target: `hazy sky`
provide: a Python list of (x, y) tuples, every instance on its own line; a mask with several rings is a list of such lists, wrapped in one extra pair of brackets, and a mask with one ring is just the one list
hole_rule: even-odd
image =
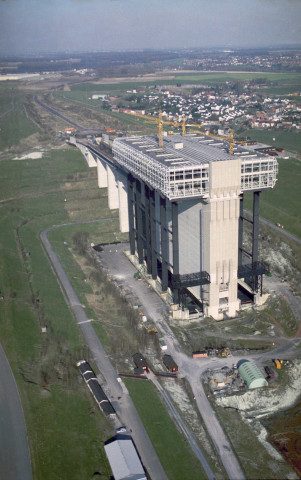
[(53, 51), (79, 51), (151, 48), (196, 47), (242, 47), (288, 45), (301, 43), (301, 0), (114, 0), (0, 0), (0, 54), (23, 53)]

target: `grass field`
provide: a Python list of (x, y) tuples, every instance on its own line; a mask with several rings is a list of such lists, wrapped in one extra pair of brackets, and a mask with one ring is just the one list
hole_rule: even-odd
[(114, 112), (102, 108), (100, 101), (90, 99), (91, 95), (91, 92), (74, 90), (76, 91), (64, 92), (55, 92), (55, 96), (57, 99), (73, 103), (83, 107), (84, 106), (106, 117), (106, 126), (110, 126), (114, 125), (114, 121), (118, 121), (119, 128), (120, 128), (142, 134), (152, 134), (157, 132), (157, 127), (155, 123), (149, 123), (130, 115), (122, 113)]
[(179, 83), (187, 85), (202, 84), (211, 85), (228, 81), (261, 79), (265, 79), (278, 82), (282, 85), (290, 85), (296, 88), (300, 87), (301, 79), (301, 75), (293, 73), (292, 74), (278, 73), (254, 73), (256, 72), (244, 73), (207, 72), (194, 74), (188, 73), (179, 74), (178, 71), (172, 79), (162, 79), (159, 74), (155, 80), (149, 81), (145, 78), (138, 76), (135, 82), (131, 81), (127, 82), (125, 81), (118, 83), (97, 84), (89, 83), (73, 85), (71, 88), (72, 91), (83, 91), (91, 94), (93, 92), (114, 93), (123, 92), (137, 87), (137, 84), (141, 86), (166, 85), (175, 85)]
[(24, 106), (25, 96), (18, 94), (17, 95), (15, 89), (7, 89), (0, 90), (0, 128), (2, 129), (0, 132), (0, 150), (18, 144), (20, 140), (29, 136), (30, 135), (39, 131), (38, 127), (26, 117)]
[(282, 147), (286, 150), (300, 154), (301, 154), (301, 136), (299, 132), (295, 131), (285, 131), (269, 129), (270, 130), (261, 129), (257, 129), (248, 129), (240, 135), (244, 136), (245, 135), (258, 142), (270, 145), (277, 147)]
[(170, 480), (181, 480), (185, 479), (194, 480), (201, 480), (207, 478), (200, 464), (190, 451), (189, 447), (183, 437), (178, 431), (162, 405), (154, 386), (149, 382), (130, 379), (124, 379), (128, 389), (151, 440), (157, 452), (163, 467), (169, 479)]
[[(278, 159), (279, 165), (278, 179), (275, 188), (261, 194), (260, 203), (260, 215), (270, 220), (275, 223), (280, 223), (285, 229), (301, 238), (301, 198), (300, 194), (301, 174), (301, 162), (292, 158), (287, 160), (283, 159)], [(245, 208), (251, 208), (251, 195), (245, 195)]]
[(246, 72), (242, 73), (238, 72), (226, 72), (218, 72), (214, 73), (210, 72), (203, 72), (205, 73), (189, 74), (185, 74), (181, 75), (177, 74), (175, 78), (176, 81), (183, 80), (194, 83), (207, 81), (212, 82), (223, 82), (237, 80), (248, 80), (265, 79), (271, 81), (275, 81), (288, 84), (296, 85), (300, 84), (301, 79), (301, 75), (295, 73), (289, 74), (284, 73), (252, 72)]
[[(275, 95), (284, 96), (288, 98), (292, 101), (296, 100), (296, 102), (300, 103), (300, 96), (301, 86), (299, 81), (298, 83), (294, 84), (288, 84), (285, 86), (279, 85), (281, 86), (274, 86), (264, 88), (264, 94), (267, 95)], [(262, 90), (258, 90), (258, 93), (263, 94)], [(299, 94), (295, 96), (293, 96), (290, 94)]]
[[(91, 478), (94, 472), (99, 471), (104, 479), (110, 479), (110, 470), (103, 451), (103, 442), (112, 435), (112, 427), (96, 408), (90, 395), (84, 385), (78, 383), (78, 372), (74, 364), (79, 358), (88, 357), (84, 341), (65, 302), (41, 245), (39, 238), (39, 232), (50, 225), (70, 221), (64, 201), (67, 177), (74, 173), (74, 187), (78, 178), (87, 174), (87, 168), (80, 153), (72, 149), (53, 151), (42, 160), (4, 161), (0, 163), (1, 188), (0, 193), (1, 208), (0, 231), (0, 288), (3, 299), (0, 303), (0, 331), (1, 341), (13, 369), (21, 396), (28, 428), (34, 478), (46, 480), (55, 478), (76, 479)], [(47, 333), (42, 334), (40, 328), (47, 325)]]

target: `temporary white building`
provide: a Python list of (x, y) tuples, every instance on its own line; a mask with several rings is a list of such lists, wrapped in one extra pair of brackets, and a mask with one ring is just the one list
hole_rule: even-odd
[(118, 439), (113, 441), (105, 446), (105, 451), (109, 461), (112, 471), (115, 480), (147, 480), (147, 478), (133, 443), (131, 439), (126, 438), (124, 439)]

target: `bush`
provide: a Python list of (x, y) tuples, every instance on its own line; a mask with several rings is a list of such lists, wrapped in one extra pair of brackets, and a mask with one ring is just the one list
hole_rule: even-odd
[(80, 231), (75, 233), (72, 237), (73, 244), (80, 255), (84, 255), (87, 251), (89, 246), (89, 233), (84, 231)]

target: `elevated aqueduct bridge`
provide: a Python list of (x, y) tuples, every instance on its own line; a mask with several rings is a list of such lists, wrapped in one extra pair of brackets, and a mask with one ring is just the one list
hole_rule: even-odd
[[(184, 312), (181, 306), (185, 294), (191, 296), (202, 306), (204, 314), (218, 320), (228, 317), (234, 317), (241, 306), (238, 291), (242, 289), (249, 292), (255, 300), (262, 292), (262, 277), (268, 267), (258, 257), (259, 207), (260, 192), (274, 187), (278, 168), (277, 160), (273, 157), (240, 147), (235, 147), (233, 155), (229, 154), (228, 143), (206, 137), (190, 135), (185, 136), (173, 135), (164, 139), (162, 148), (158, 147), (157, 136), (123, 137), (114, 139), (111, 152), (95, 144), (72, 137), (70, 141), (82, 151), (90, 167), (97, 167), (98, 187), (108, 187), (108, 204), (110, 209), (119, 209), (120, 231), (129, 233), (131, 255), (137, 255), (140, 264), (146, 265), (147, 273), (152, 277), (154, 286), (162, 292), (168, 292), (174, 303), (179, 305), (179, 312)], [(243, 246), (243, 221), (252, 223), (252, 248), (248, 253)], [(253, 192), (253, 219), (243, 217), (243, 201), (245, 192)]]

